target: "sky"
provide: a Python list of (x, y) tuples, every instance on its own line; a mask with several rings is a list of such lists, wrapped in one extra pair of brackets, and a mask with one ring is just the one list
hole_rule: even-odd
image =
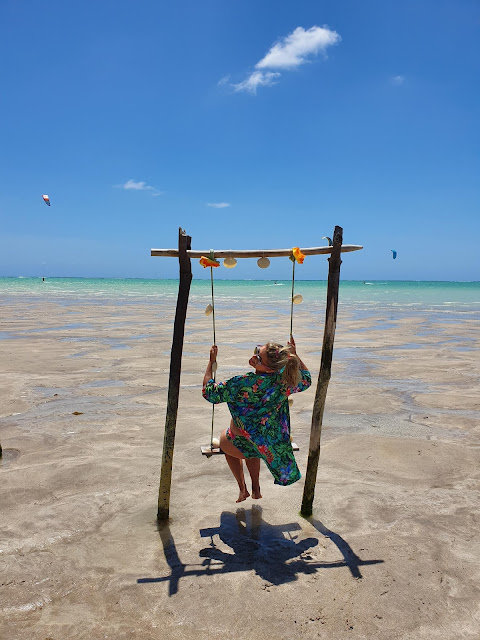
[[(343, 256), (343, 279), (480, 280), (479, 234), (480, 228), (480, 102), (480, 4), (475, 0), (328, 1), (140, 0), (1, 0), (0, 72), (0, 276), (50, 276), (177, 278), (178, 262), (173, 258), (150, 257), (150, 248), (176, 248), (180, 226), (191, 236), (193, 249), (257, 249), (323, 246), (337, 224), (344, 229), (344, 243), (363, 245), (363, 250)], [(235, 269), (218, 269), (217, 278), (289, 278), (292, 264), (286, 258), (273, 260), (269, 269), (259, 270), (255, 260), (241, 260)], [(326, 257), (309, 257), (297, 272), (298, 279), (326, 279)], [(193, 277), (210, 277), (195, 260)], [(41, 194), (49, 194), (51, 206), (46, 207)]]

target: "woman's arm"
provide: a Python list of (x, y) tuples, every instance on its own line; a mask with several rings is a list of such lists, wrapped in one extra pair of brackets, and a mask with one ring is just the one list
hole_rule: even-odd
[(213, 378), (212, 365), (216, 360), (218, 352), (218, 346), (213, 345), (210, 350), (210, 355), (209, 360), (204, 377), (203, 382), (203, 387), (207, 386), (208, 381)]
[[(217, 347), (213, 345), (210, 351), (210, 358), (208, 363), (203, 381), (203, 387), (202, 394), (205, 400), (214, 404), (233, 401), (234, 394), (236, 393), (236, 384), (237, 380), (235, 377), (223, 382), (216, 383), (213, 379), (213, 375), (216, 368)], [(243, 376), (236, 377), (242, 379)]]
[(296, 352), (296, 347), (295, 342), (292, 335), (290, 336), (290, 340), (288, 343), (291, 353), (297, 356), (299, 363), (300, 370), (299, 375), (299, 380), (296, 386), (289, 388), (290, 393), (295, 393), (303, 391), (307, 389), (311, 386), (311, 375), (306, 366)]
[(308, 370), (307, 366), (306, 366), (298, 355), (296, 351), (296, 347), (295, 342), (293, 336), (290, 336), (290, 341), (287, 343), (289, 347), (292, 354), (297, 355), (299, 361), (300, 369), (304, 370)]

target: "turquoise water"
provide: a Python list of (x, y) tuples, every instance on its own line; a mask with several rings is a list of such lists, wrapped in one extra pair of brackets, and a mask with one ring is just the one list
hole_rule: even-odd
[[(84, 304), (104, 302), (119, 304), (149, 303), (154, 304), (175, 303), (178, 290), (178, 280), (78, 278), (48, 278), (43, 283), (41, 278), (0, 278), (0, 301), (22, 300), (36, 302), (45, 301), (69, 303), (80, 302)], [(359, 311), (388, 310), (456, 312), (480, 315), (480, 282), (464, 282), (360, 281), (343, 280), (340, 285), (339, 303), (346, 308)], [(215, 285), (216, 305), (235, 306), (246, 302), (262, 305), (290, 304), (291, 281), (216, 280)], [(327, 281), (298, 281), (295, 285), (295, 293), (301, 293), (304, 299), (303, 308), (324, 308)], [(204, 305), (210, 296), (210, 280), (193, 280), (189, 299), (192, 304)]]

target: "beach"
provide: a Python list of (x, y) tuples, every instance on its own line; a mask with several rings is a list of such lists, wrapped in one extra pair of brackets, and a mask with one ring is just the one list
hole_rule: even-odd
[[(186, 326), (175, 448), (169, 524), (158, 528), (156, 514), (177, 282), (2, 278), (0, 282), (0, 442), (4, 450), (0, 465), (0, 638), (18, 640), (129, 638), (183, 640), (299, 638), (416, 640), (477, 639), (480, 626), (480, 432), (479, 283), (341, 283), (332, 374), (327, 396), (313, 518), (299, 516), (304, 478), (289, 487), (277, 487), (264, 465), (260, 472), (263, 500), (234, 503), (238, 493), (223, 456), (202, 457), (200, 447), (210, 442), (211, 405), (202, 398), (201, 386), (212, 338), (211, 318), (203, 312), (209, 301), (209, 281), (193, 282)], [(289, 330), (289, 283), (218, 282), (216, 316), (219, 355), (218, 381), (246, 371), (254, 346), (270, 339), (286, 342)], [(296, 283), (305, 301), (295, 308), (294, 333), (298, 351), (312, 372), (312, 388), (295, 396), (291, 411), (292, 435), (301, 450), (295, 455), (303, 477), (306, 467), (312, 408), (320, 363), (325, 309), (325, 283)], [(216, 436), (228, 424), (228, 407), (219, 404), (215, 411)]]

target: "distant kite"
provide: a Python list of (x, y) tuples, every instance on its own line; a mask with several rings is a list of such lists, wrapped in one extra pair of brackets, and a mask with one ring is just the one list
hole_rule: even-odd
[(397, 255), (397, 251), (395, 250), (391, 250), (393, 255), (393, 259), (396, 259)]
[(43, 199), (46, 204), (46, 205), (51, 206), (50, 199), (49, 201), (49, 196), (47, 195), (42, 195), (42, 197)]
[(333, 246), (333, 245), (332, 241), (330, 237), (322, 237), (322, 239), (327, 239), (328, 241), (329, 246)]

